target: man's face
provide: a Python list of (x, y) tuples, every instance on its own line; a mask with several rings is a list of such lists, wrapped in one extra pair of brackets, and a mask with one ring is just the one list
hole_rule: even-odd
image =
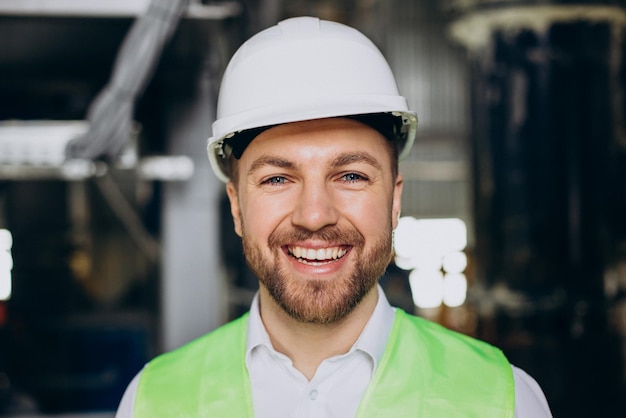
[(391, 235), (399, 214), (402, 185), (401, 177), (393, 174), (392, 153), (388, 141), (375, 130), (356, 121), (345, 119), (325, 119), (281, 125), (265, 131), (251, 142), (238, 162), (238, 184), (229, 183), (227, 188), (236, 231), (241, 236), (247, 263), (260, 281), (261, 286), (285, 312), (298, 321), (320, 324), (334, 323), (349, 314), (375, 285), (390, 261), (392, 252)]

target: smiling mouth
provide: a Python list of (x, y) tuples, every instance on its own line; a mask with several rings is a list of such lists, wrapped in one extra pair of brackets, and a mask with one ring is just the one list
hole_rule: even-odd
[(300, 262), (307, 264), (318, 264), (329, 263), (340, 259), (348, 253), (348, 249), (344, 247), (332, 247), (316, 249), (294, 246), (287, 246), (288, 255), (289, 254)]

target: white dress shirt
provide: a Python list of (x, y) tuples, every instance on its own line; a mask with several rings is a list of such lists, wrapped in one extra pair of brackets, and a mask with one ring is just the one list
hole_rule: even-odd
[[(380, 286), (379, 297), (373, 314), (357, 341), (347, 353), (329, 358), (323, 361), (310, 381), (299, 371), (293, 367), (292, 362), (288, 357), (274, 350), (260, 316), (258, 294), (254, 298), (251, 308), (247, 334), (246, 363), (250, 376), (255, 418), (343, 418), (355, 416), (359, 403), (382, 356), (394, 321), (395, 309), (390, 306)], [(515, 386), (515, 418), (551, 418), (551, 414), (545, 396), (536, 381), (522, 370), (513, 366)], [(116, 418), (133, 418), (133, 405), (140, 372), (129, 385), (117, 411)]]

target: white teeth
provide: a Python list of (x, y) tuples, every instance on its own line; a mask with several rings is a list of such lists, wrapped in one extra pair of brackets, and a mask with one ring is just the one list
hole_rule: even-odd
[(339, 247), (332, 247), (321, 249), (310, 249), (299, 247), (293, 246), (295, 247), (289, 247), (290, 254), (296, 258), (302, 259), (322, 261), (336, 260), (344, 256), (348, 251)]

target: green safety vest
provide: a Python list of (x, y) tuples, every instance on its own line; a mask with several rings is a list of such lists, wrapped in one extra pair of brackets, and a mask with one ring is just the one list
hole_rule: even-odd
[[(515, 399), (514, 380), (511, 366), (500, 350), (485, 343), (448, 330), (436, 324), (396, 309), (396, 316), (384, 355), (359, 405), (357, 417), (401, 418), (414, 417), (513, 418)], [(235, 418), (254, 417), (250, 381), (245, 363), (247, 320), (246, 315), (178, 349), (155, 358), (142, 370), (134, 405), (134, 418), (176, 417), (181, 418)]]

